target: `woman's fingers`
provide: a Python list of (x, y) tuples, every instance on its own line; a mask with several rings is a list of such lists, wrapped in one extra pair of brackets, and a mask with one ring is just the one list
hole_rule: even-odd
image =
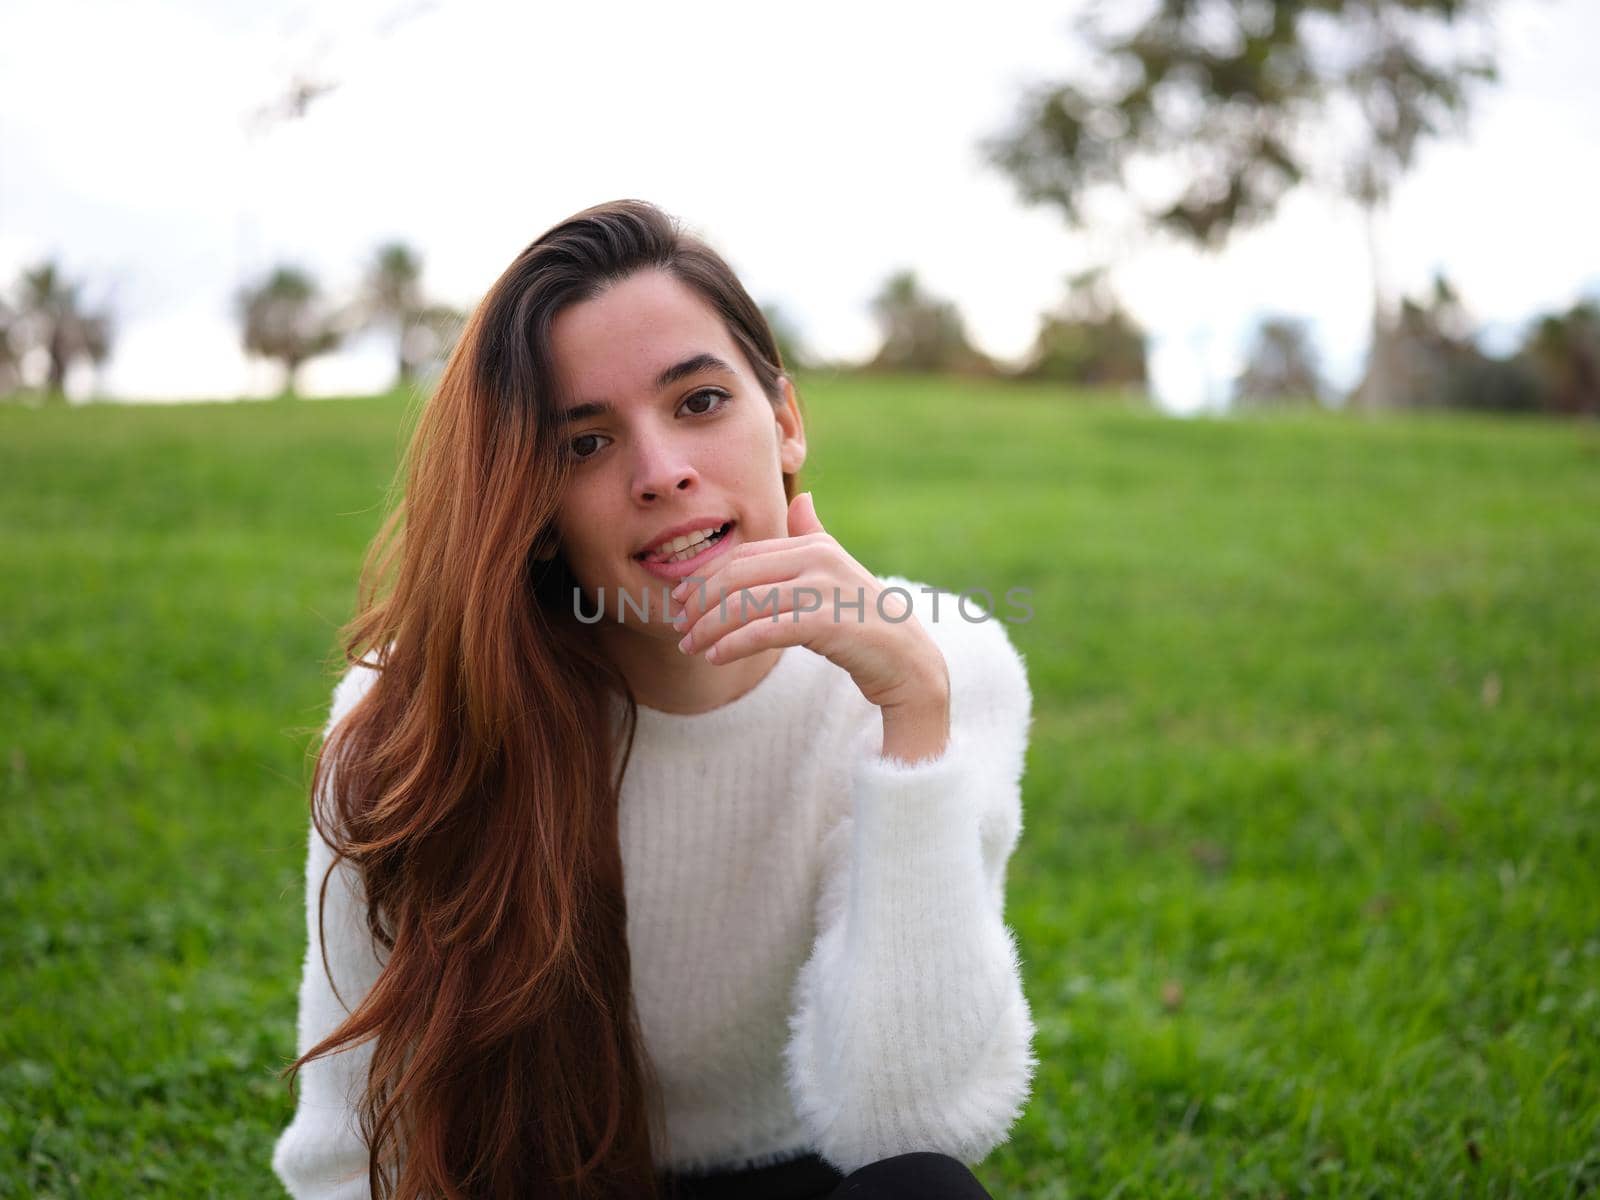
[(719, 627), (705, 647), (695, 646), (690, 652), (703, 652), (707, 661), (722, 665), (774, 647), (809, 644), (815, 637), (814, 615), (787, 607), (765, 613), (759, 618)]
[[(705, 611), (685, 625), (680, 647), (686, 653), (701, 653), (733, 631), (752, 623), (771, 624), (796, 624), (797, 589), (805, 586), (799, 580), (742, 584), (720, 604), (712, 595)], [(811, 607), (809, 593), (807, 607)]]
[[(680, 599), (690, 627), (708, 611), (717, 609), (726, 596), (730, 605), (739, 603), (737, 593), (742, 589), (753, 589), (763, 585), (781, 584), (796, 578), (805, 570), (818, 564), (826, 547), (809, 539), (784, 539), (738, 546), (707, 575), (690, 577), (679, 584), (683, 587)], [(759, 552), (753, 548), (759, 545), (770, 547)]]

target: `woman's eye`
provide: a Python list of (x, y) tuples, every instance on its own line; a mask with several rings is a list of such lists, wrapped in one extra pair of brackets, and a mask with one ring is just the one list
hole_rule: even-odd
[[(709, 415), (723, 407), (731, 400), (731, 394), (719, 388), (705, 388), (692, 394), (682, 402), (685, 408), (699, 400), (718, 401), (713, 405), (695, 410), (689, 410), (687, 415), (696, 417)], [(579, 448), (581, 444), (594, 439), (608, 440), (605, 435), (590, 433), (575, 437), (567, 443), (566, 455), (578, 463), (594, 457), (599, 453), (599, 446), (587, 453), (583, 452)]]
[(705, 398), (722, 401), (716, 406), (691, 412), (690, 415), (699, 416), (708, 415), (709, 412), (715, 411), (726, 403), (730, 394), (718, 388), (707, 388), (694, 393), (683, 402), (685, 406), (689, 405), (700, 399)]
[(577, 448), (579, 444), (589, 439), (597, 438), (603, 435), (591, 434), (586, 434), (573, 438), (568, 444), (568, 456), (577, 461), (582, 461), (594, 456), (598, 450), (586, 454), (578, 452)]

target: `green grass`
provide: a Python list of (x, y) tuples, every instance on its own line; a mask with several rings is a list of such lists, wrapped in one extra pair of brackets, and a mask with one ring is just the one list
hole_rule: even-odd
[[(807, 480), (827, 527), (868, 567), (951, 587), (1030, 588), (1034, 619), (1007, 627), (1027, 660), (1037, 700), (1021, 844), (1012, 862), (1008, 913), (1023, 951), (1041, 1064), (1026, 1117), (978, 1173), (998, 1197), (1580, 1197), (1600, 1186), (1600, 432), (1544, 421), (1429, 415), (1370, 422), (1326, 414), (1185, 422), (1038, 389), (934, 381), (803, 379), (813, 448)], [(354, 601), (355, 577), (400, 449), (405, 402), (394, 398), (0, 413), (0, 1196), (275, 1195), (267, 1155), (291, 1108), (276, 1072), (292, 1053), (309, 758), (332, 684), (319, 669)]]

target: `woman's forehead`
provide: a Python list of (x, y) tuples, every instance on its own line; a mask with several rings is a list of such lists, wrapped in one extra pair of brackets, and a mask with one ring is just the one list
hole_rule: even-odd
[(720, 318), (696, 292), (661, 272), (647, 272), (619, 282), (600, 295), (561, 311), (551, 326), (551, 342), (555, 372), (567, 396), (573, 403), (615, 401), (629, 395), (652, 394), (684, 375), (683, 363), (700, 359), (705, 369), (741, 369), (741, 357)]

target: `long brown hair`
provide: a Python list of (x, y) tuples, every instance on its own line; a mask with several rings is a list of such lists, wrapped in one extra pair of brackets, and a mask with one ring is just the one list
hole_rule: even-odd
[[(549, 334), (555, 315), (640, 269), (661, 268), (692, 288), (720, 315), (774, 406), (780, 404), (781, 355), (767, 321), (720, 255), (650, 203), (622, 200), (589, 208), (555, 225), (519, 254), (473, 312), (419, 420), (395, 483), (405, 481), (364, 562), (355, 617), (341, 630), (342, 672), (377, 649), (378, 678), (323, 741), (311, 780), (312, 821), (340, 859), (354, 864), (365, 887), (368, 930), (387, 958), (375, 984), (338, 1028), (285, 1069), (290, 1078), (310, 1059), (375, 1042), (360, 1112), (373, 1195), (397, 1200), (527, 1196), (637, 1199), (654, 1196), (663, 1127), (660, 1098), (641, 1037), (631, 986), (616, 801), (637, 725), (637, 699), (572, 608), (576, 582), (552, 547), (552, 525), (570, 466), (559, 452)], [(622, 727), (613, 726), (612, 697), (624, 698)]]

